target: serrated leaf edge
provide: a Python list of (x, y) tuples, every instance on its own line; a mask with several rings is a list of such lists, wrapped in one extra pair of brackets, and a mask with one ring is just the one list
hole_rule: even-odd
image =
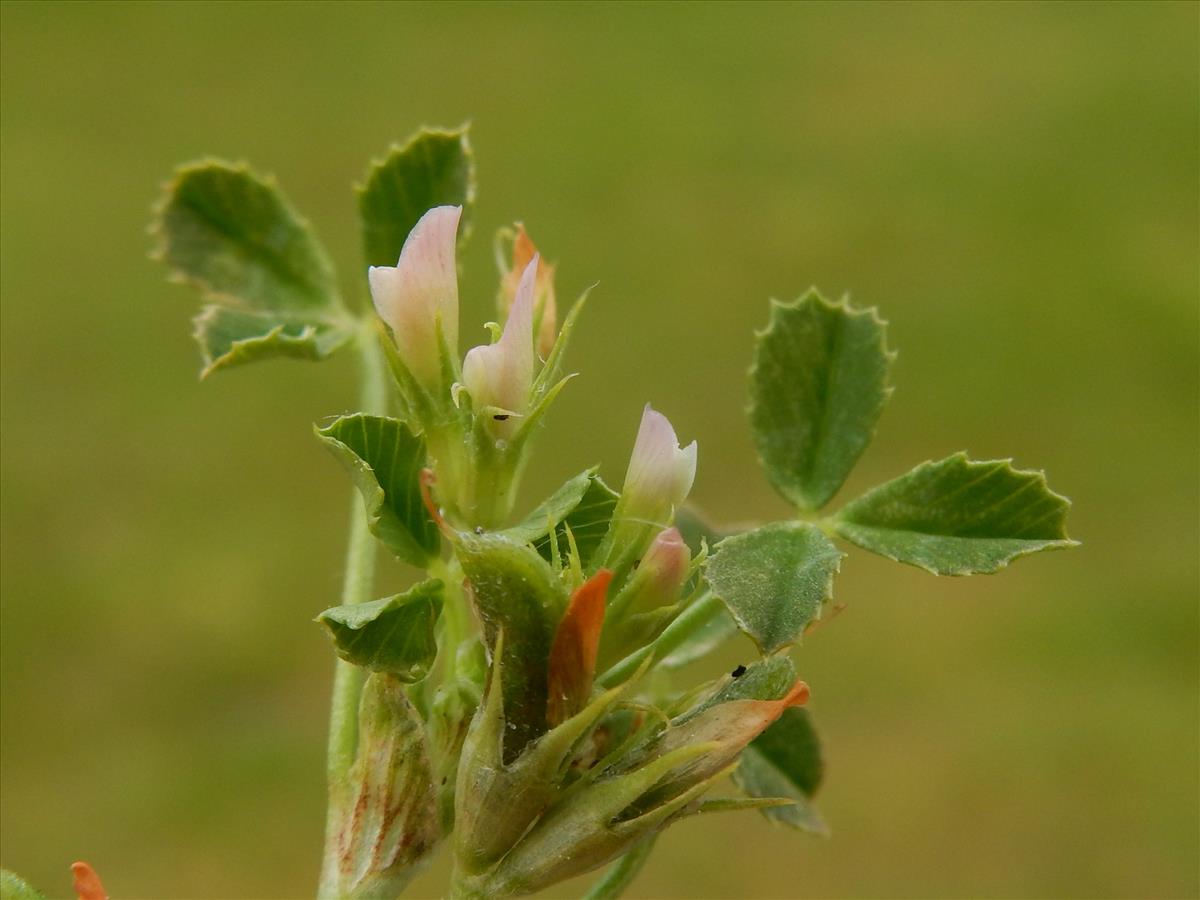
[[(337, 272), (332, 260), (311, 221), (297, 210), (273, 173), (258, 173), (245, 161), (234, 162), (216, 157), (205, 157), (176, 167), (170, 179), (160, 184), (161, 195), (151, 206), (151, 221), (146, 231), (155, 242), (147, 254), (149, 258), (168, 267), (167, 281), (173, 284), (184, 284), (197, 289), (204, 301), (240, 309), (259, 311), (236, 296), (216, 290), (201, 279), (186, 273), (169, 264), (166, 254), (168, 240), (163, 229), (163, 217), (176, 188), (187, 175), (209, 168), (218, 167), (245, 175), (265, 186), (275, 190), (285, 211), (294, 218), (297, 224), (309, 232), (320, 263), (332, 286), (329, 308), (343, 313), (344, 305), (338, 286)], [(340, 320), (349, 316), (343, 315), (335, 318)]]
[[(373, 157), (369, 162), (362, 183), (353, 184), (355, 199), (359, 201), (367, 189), (374, 174), (377, 170), (386, 166), (394, 156), (408, 152), (418, 141), (427, 136), (455, 138), (460, 142), (464, 156), (468, 165), (468, 176), (463, 207), (473, 206), (476, 202), (477, 177), (474, 151), (469, 139), (471, 123), (469, 119), (456, 128), (448, 128), (436, 126), (421, 126), (405, 142), (394, 141), (390, 144), (381, 158)], [(459, 229), (458, 238), (458, 247), (462, 246), (473, 232), (473, 223), (470, 217), (464, 217)]]
[[(1020, 558), (1041, 552), (1066, 549), (1082, 545), (1080, 541), (1070, 538), (1066, 531), (1066, 516), (1073, 507), (1073, 500), (1050, 487), (1044, 469), (1016, 469), (1013, 457), (978, 460), (971, 459), (967, 450), (961, 450), (939, 460), (927, 459), (906, 472), (878, 485), (846, 504), (834, 514), (821, 520), (821, 527), (827, 534), (831, 533), (867, 551), (899, 563), (912, 566), (937, 577), (965, 577), (975, 574), (989, 575), (998, 573)], [(1036, 545), (1016, 552), (990, 569), (957, 573), (944, 573), (923, 564), (900, 559), (894, 555), (864, 546), (842, 531), (839, 526), (843, 524), (865, 528), (878, 527), (864, 525), (840, 518), (845, 510), (877, 489), (906, 476), (932, 466), (960, 459), (968, 464), (983, 465), (1001, 465), (1001, 471), (1023, 477), (1032, 477), (1048, 495), (1062, 504), (1064, 509), (1062, 532), (1062, 537), (1057, 539), (1009, 539), (1014, 540), (1028, 540), (1030, 544)]]
[[(883, 392), (875, 422), (869, 432), (862, 452), (866, 451), (875, 437), (882, 412), (895, 390), (895, 386), (890, 381), (891, 367), (899, 352), (887, 347), (887, 330), (889, 322), (880, 315), (877, 306), (858, 308), (852, 305), (849, 293), (843, 294), (838, 301), (830, 301), (824, 297), (816, 286), (811, 286), (795, 300), (786, 301), (770, 298), (767, 325), (753, 332), (756, 350), (747, 372), (748, 384), (753, 385), (757, 370), (757, 346), (762, 339), (773, 333), (783, 312), (798, 310), (807, 302), (816, 302), (831, 310), (841, 310), (853, 318), (869, 317), (880, 328), (879, 339), (880, 349), (886, 361)], [(752, 420), (756, 407), (752, 390), (751, 395), (744, 408), (745, 415)], [(752, 441), (760, 468), (767, 473), (767, 464), (758, 448), (758, 441)], [(811, 512), (827, 504), (811, 504), (803, 507)], [(772, 483), (772, 487), (782, 495), (781, 491)], [(784, 497), (789, 502), (793, 502), (790, 498)], [(847, 475), (854, 470), (852, 466)]]
[[(830, 540), (827, 532), (818, 523), (797, 519), (769, 523), (759, 527), (764, 528), (776, 525), (788, 525), (795, 524), (811, 527), (825, 538), (837, 554), (833, 569), (828, 575), (822, 597), (814, 616), (794, 639), (768, 651), (763, 647), (737, 614), (716, 591), (706, 577), (705, 581), (731, 617), (741, 632), (751, 639), (763, 658), (776, 655), (790, 647), (799, 645), (803, 642), (804, 630), (822, 618), (825, 608), (833, 598), (833, 586), (834, 578), (841, 573), (841, 564), (847, 555)], [(724, 543), (745, 537), (754, 531), (746, 531), (724, 537), (714, 545), (711, 553), (704, 562), (705, 573), (708, 566), (715, 558)]]
[(279, 338), (285, 343), (299, 346), (309, 341), (313, 342), (313, 354), (305, 358), (315, 361), (326, 359), (352, 339), (354, 334), (338, 321), (315, 320), (341, 331), (339, 339), (324, 349), (316, 347), (317, 329), (312, 318), (300, 317), (278, 316), (282, 319), (288, 319), (304, 326), (300, 335), (287, 335), (284, 331), (284, 324), (279, 324), (260, 335), (234, 340), (226, 353), (213, 357), (208, 351), (204, 338), (205, 329), (222, 309), (228, 308), (220, 304), (207, 304), (193, 318), (192, 336), (200, 349), (204, 365), (199, 374), (199, 380), (205, 380), (215, 372), (238, 365), (233, 358), (239, 349), (261, 342), (265, 343)]
[[(414, 565), (421, 565), (396, 551), (378, 534), (378, 526), (383, 518), (382, 513), (387, 504), (387, 495), (376, 474), (374, 468), (351, 447), (332, 434), (332, 430), (341, 420), (357, 417), (387, 419), (392, 418), (359, 412), (335, 417), (325, 426), (313, 424), (314, 434), (333, 451), (335, 456), (343, 466), (352, 466), (358, 473), (370, 476), (369, 492), (363, 492), (356, 480), (355, 485), (363, 495), (364, 508), (366, 512), (371, 533), (395, 556)], [(410, 542), (415, 556), (424, 556), (427, 562), (431, 557), (410, 535)], [(395, 420), (420, 440), (420, 436), (401, 420)]]

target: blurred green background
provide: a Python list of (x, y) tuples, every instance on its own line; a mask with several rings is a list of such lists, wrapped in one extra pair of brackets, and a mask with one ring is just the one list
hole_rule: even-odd
[[(1024, 561), (995, 578), (939, 579), (853, 552), (836, 587), (848, 609), (797, 651), (830, 760), (821, 802), (834, 836), (822, 842), (774, 829), (752, 813), (686, 822), (669, 832), (632, 894), (645, 897), (1194, 897), (1198, 894), (1197, 360), (1198, 8), (1196, 4), (682, 5), (69, 4), (4, 2), (2, 12), (3, 718), (2, 861), (56, 896), (66, 894), (71, 860), (91, 860), (116, 898), (305, 897), (315, 884), (323, 814), (322, 755), (331, 652), (310, 618), (337, 598), (349, 485), (308, 431), (314, 419), (354, 408), (354, 364), (282, 362), (223, 373), (200, 385), (189, 323), (197, 299), (146, 258), (150, 207), (175, 164), (206, 155), (246, 160), (276, 176), (334, 253), (349, 294), (364, 293), (351, 184), (388, 145), (422, 124), (472, 123), (481, 179), (476, 234), (467, 256), (463, 335), (482, 337), (495, 286), (489, 234), (518, 217), (559, 268), (560, 297), (599, 281), (570, 361), (582, 373), (552, 415), (529, 501), (593, 460), (619, 481), (643, 403), (649, 399), (702, 448), (694, 499), (725, 521), (786, 514), (757, 471), (742, 413), (753, 329), (765, 322), (768, 297), (792, 298), (811, 284), (883, 309), (899, 351), (894, 400), (843, 499), (918, 462), (962, 449), (1046, 469), (1054, 487), (1075, 499), (1072, 528), (1083, 549)], [(443, 861), (414, 890), (437, 896)], [(385, 561), (386, 581), (408, 577)]]

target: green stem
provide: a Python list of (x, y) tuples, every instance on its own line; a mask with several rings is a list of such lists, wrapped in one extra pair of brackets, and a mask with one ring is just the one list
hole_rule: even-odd
[(458, 675), (458, 658), (460, 647), (469, 636), (466, 602), (461, 585), (462, 574), (457, 564), (453, 560), (447, 561), (439, 558), (431, 562), (429, 569), (430, 576), (440, 579), (445, 586), (441, 623), (444, 629), (441, 644), (445, 648), (443, 676), (442, 684), (452, 684)]
[(628, 679), (649, 656), (660, 659), (679, 647), (687, 639), (706, 625), (722, 611), (723, 603), (711, 593), (705, 593), (688, 607), (651, 643), (618, 662), (597, 679), (597, 684), (603, 688), (610, 688)]
[(601, 878), (596, 881), (581, 900), (615, 900), (626, 890), (643, 867), (653, 848), (657, 835), (655, 834), (641, 841), (609, 867)]
[[(357, 747), (357, 714), (363, 679), (362, 669), (338, 659), (336, 663), (332, 693), (327, 751), (327, 781), (328, 803), (324, 854), (318, 896), (324, 898), (337, 897), (337, 862), (338, 840), (346, 794), (346, 777), (354, 761)], [(357, 604), (372, 600), (377, 545), (370, 532), (363, 499), (357, 490), (354, 495), (341, 598), (341, 604)], [(360, 396), (361, 412), (380, 415), (387, 413), (387, 397), (384, 365), (376, 334), (366, 319), (358, 340), (361, 368)]]

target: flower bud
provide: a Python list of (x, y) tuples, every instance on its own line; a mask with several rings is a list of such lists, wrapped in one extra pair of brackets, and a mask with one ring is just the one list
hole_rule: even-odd
[(405, 685), (392, 675), (373, 672), (364, 685), (359, 714), (359, 746), (356, 760), (349, 773), (339, 829), (336, 890), (339, 897), (395, 896), (414, 873), (413, 866), (440, 839), (437, 799), (432, 781), (424, 726), (404, 694)]
[(368, 273), (371, 294), (378, 314), (391, 329), (401, 359), (417, 380), (429, 390), (441, 388), (441, 350), (438, 337), (439, 323), (442, 336), (451, 353), (456, 353), (458, 333), (458, 293), (455, 249), (457, 230), (462, 210), (460, 206), (439, 206), (426, 212), (407, 236), (396, 267), (371, 266)]
[[(534, 320), (536, 331), (536, 346), (538, 354), (544, 359), (549, 355), (557, 338), (557, 323), (554, 279), (555, 267), (541, 260), (538, 267), (534, 290)], [(512, 236), (511, 263), (503, 272), (500, 289), (499, 305), (502, 315), (507, 316), (515, 301), (518, 286), (522, 275), (529, 264), (538, 254), (537, 248), (529, 237), (522, 223), (516, 223), (516, 232)]]
[(691, 559), (689, 550), (678, 529), (672, 527), (658, 533), (623, 588), (611, 603), (601, 645), (600, 667), (605, 668), (652, 640), (674, 613), (682, 589), (688, 578)]
[(627, 612), (637, 614), (674, 601), (687, 578), (690, 561), (690, 551), (677, 528), (671, 527), (660, 532), (652, 541), (641, 561), (629, 587), (634, 588)]
[(669, 524), (674, 508), (683, 502), (691, 488), (696, 470), (697, 447), (695, 441), (681, 449), (675, 432), (668, 419), (646, 404), (626, 475), (622, 493), (623, 515), (628, 518), (662, 526)]
[(632, 748), (616, 760), (587, 768), (481, 882), (486, 895), (530, 893), (598, 867), (655, 834), (680, 817), (698, 811), (700, 797), (730, 771), (739, 753), (789, 707), (807, 701), (808, 687), (796, 680), (789, 660), (775, 657), (750, 668), (743, 683), (728, 679), (688, 711), (643, 740), (631, 740)]
[(594, 562), (614, 570), (614, 584), (622, 584), (635, 561), (642, 556), (653, 534), (671, 525), (674, 510), (686, 497), (693, 483), (696, 468), (697, 448), (695, 441), (681, 449), (676, 434), (668, 419), (646, 404), (620, 497), (614, 510), (610, 527), (595, 555)]
[(534, 358), (532, 333), (534, 289), (539, 259), (535, 256), (525, 269), (516, 291), (516, 296), (500, 339), (491, 345), (474, 347), (466, 355), (463, 365), (463, 380), (477, 412), (483, 411), (493, 419), (496, 433), (505, 434), (516, 428), (517, 423), (508, 421), (509, 417), (520, 416), (526, 412), (533, 378)]

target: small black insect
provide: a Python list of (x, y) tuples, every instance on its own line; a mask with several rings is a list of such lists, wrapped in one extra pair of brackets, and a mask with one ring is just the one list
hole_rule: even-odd
[(494, 420), (503, 422), (510, 418), (510, 414), (495, 414), (493, 417)]
[(740, 677), (746, 673), (747, 669), (745, 665), (739, 665), (731, 672), (731, 677), (736, 679)]

